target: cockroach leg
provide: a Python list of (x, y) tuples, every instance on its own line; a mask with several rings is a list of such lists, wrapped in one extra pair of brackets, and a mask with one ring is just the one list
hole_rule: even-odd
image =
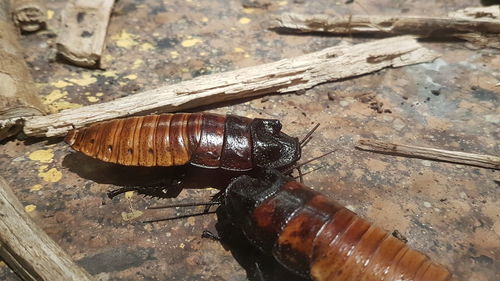
[(204, 238), (213, 239), (211, 240), (217, 241), (221, 241), (222, 239), (219, 235), (215, 234), (212, 232), (208, 230), (204, 230), (202, 233), (201, 237)]
[(213, 214), (217, 212), (213, 211), (209, 211), (211, 212), (205, 212), (190, 214), (178, 216), (164, 218), (160, 219), (156, 219), (143, 221), (143, 223), (152, 223), (157, 222), (174, 220), (186, 218), (192, 217), (201, 216), (209, 214)]
[(141, 188), (139, 187), (122, 187), (108, 192), (107, 194), (108, 198), (112, 199), (118, 195), (124, 193), (131, 191), (137, 191)]

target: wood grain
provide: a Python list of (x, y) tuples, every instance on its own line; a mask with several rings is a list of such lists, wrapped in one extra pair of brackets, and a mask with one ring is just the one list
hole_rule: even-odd
[(86, 67), (99, 67), (101, 57), (104, 50), (105, 42), (105, 38), (113, 5), (115, 0), (98, 0), (94, 1), (78, 0), (73, 0), (68, 2), (62, 14), (62, 27), (59, 33), (57, 44), (58, 53), (75, 65)]
[(22, 49), (17, 39), (17, 31), (12, 24), (10, 20), (10, 12), (9, 0), (0, 0), (0, 140), (18, 133), (22, 128), (23, 121), (22, 117), (35, 115), (39, 115), (45, 112), (45, 108), (41, 101), (29, 70), (24, 60)]
[(31, 281), (44, 281), (65, 280), (70, 281), (74, 280), (83, 281), (89, 281), (94, 279), (84, 270), (72, 262), (70, 257), (40, 228), (33, 222), (24, 210), (24, 208), (12, 191), (4, 179), (0, 176), (0, 257), (10, 267), (24, 280)]
[(284, 93), (308, 89), (318, 84), (357, 76), (389, 67), (398, 67), (431, 61), (438, 57), (436, 53), (422, 46), (411, 36), (402, 36), (354, 45), (344, 45), (327, 48), (317, 52), (271, 63), (244, 68), (238, 70), (222, 73), (203, 76), (187, 81), (172, 85), (168, 85), (104, 103), (66, 110), (59, 113), (43, 117), (34, 117), (26, 120), (24, 131), (28, 136), (60, 136), (66, 134), (69, 130), (97, 122), (135, 114), (144, 114), (154, 112), (174, 112), (205, 105), (248, 97), (253, 97), (273, 93)]
[(360, 139), (356, 145), (359, 149), (372, 151), (418, 158), (443, 161), (481, 167), (495, 169), (500, 169), (500, 157), (496, 156), (462, 152), (458, 151), (453, 151), (409, 145), (397, 144), (367, 139)]

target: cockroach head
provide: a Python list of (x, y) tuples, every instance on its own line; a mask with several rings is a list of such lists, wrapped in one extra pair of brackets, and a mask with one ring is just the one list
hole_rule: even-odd
[(250, 216), (256, 206), (277, 192), (284, 183), (291, 179), (283, 175), (279, 171), (268, 169), (262, 171), (258, 178), (254, 178), (247, 175), (244, 175), (236, 178), (230, 183), (225, 192), (224, 205), (233, 223), (242, 223), (252, 217)]
[(254, 119), (252, 122), (251, 127), (253, 146), (253, 160), (255, 166), (263, 168), (282, 169), (291, 166), (300, 159), (301, 153), (301, 148), (298, 138), (291, 137), (281, 132), (282, 125), (278, 120), (262, 119)]

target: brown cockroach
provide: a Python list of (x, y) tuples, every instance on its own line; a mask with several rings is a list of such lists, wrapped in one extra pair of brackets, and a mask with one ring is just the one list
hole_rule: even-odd
[(101, 122), (87, 127), (70, 131), (64, 140), (74, 149), (88, 156), (108, 162), (131, 166), (175, 166), (189, 164), (205, 168), (219, 168), (232, 171), (247, 171), (256, 167), (281, 169), (293, 165), (301, 156), (301, 143), (306, 142), (307, 137), (302, 142), (281, 132), (282, 125), (278, 120), (268, 119), (253, 119), (230, 115), (225, 116), (207, 113), (177, 113), (124, 118)]
[(222, 205), (224, 217), (232, 224), (240, 229), (249, 241), (263, 252), (271, 254), (278, 262), (291, 271), (317, 281), (385, 281), (394, 280), (433, 281), (454, 281), (453, 277), (447, 269), (433, 262), (425, 255), (406, 246), (405, 243), (368, 222), (338, 203), (276, 171), (266, 170), (259, 179), (244, 175), (234, 179), (228, 187)]

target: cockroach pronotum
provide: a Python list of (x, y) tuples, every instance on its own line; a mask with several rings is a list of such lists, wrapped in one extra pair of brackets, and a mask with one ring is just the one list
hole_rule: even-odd
[(233, 180), (227, 189), (222, 207), (224, 215), (230, 222), (241, 230), (249, 241), (263, 252), (271, 254), (278, 262), (291, 271), (317, 281), (386, 281), (390, 280), (437, 281), (454, 281), (452, 275), (443, 267), (434, 263), (425, 255), (406, 246), (403, 242), (363, 219), (331, 199), (283, 175), (279, 171), (266, 170), (259, 179), (244, 175)]
[(225, 116), (206, 113), (178, 113), (133, 117), (102, 122), (83, 128), (70, 131), (64, 140), (74, 149), (94, 158), (109, 162), (132, 166), (175, 166), (189, 164), (205, 168), (218, 168), (234, 171), (247, 171), (256, 167), (280, 169), (293, 165), (300, 157), (302, 144), (307, 138), (300, 142), (297, 138), (291, 137), (281, 132), (282, 125), (278, 120), (266, 119), (252, 119), (244, 117), (229, 115)]

